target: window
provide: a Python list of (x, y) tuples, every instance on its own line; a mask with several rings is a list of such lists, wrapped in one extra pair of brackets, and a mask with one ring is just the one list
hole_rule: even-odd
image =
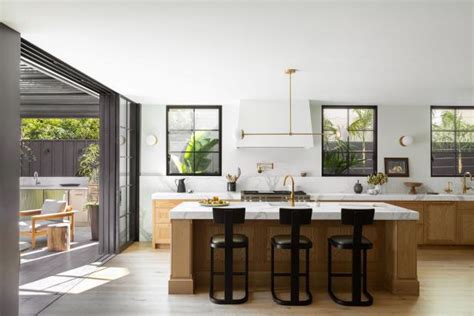
[(167, 175), (182, 175), (221, 176), (221, 106), (167, 106)]
[[(322, 176), (365, 176), (377, 172), (377, 106), (322, 106), (322, 122), (324, 135), (322, 139)], [(345, 138), (339, 138), (335, 136), (338, 131)]]
[(435, 177), (452, 176), (461, 176), (467, 171), (474, 172), (474, 107), (438, 107), (433, 106), (431, 109), (431, 175)]

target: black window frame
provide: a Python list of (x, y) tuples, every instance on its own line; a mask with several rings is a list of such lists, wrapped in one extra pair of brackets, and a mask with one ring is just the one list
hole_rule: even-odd
[[(222, 105), (167, 105), (166, 108), (166, 172), (167, 176), (215, 176), (217, 177), (222, 176)], [(170, 170), (169, 137), (170, 133), (169, 128), (169, 112), (173, 109), (193, 109), (193, 111), (197, 109), (217, 109), (219, 114), (218, 113), (219, 125), (218, 130), (219, 139), (218, 150), (217, 152), (219, 156), (219, 173), (171, 173)], [(193, 124), (192, 132), (196, 131)], [(195, 120), (194, 113), (193, 115), (193, 120)], [(212, 153), (216, 153), (214, 150)]]
[[(373, 170), (372, 174), (378, 172), (378, 105), (321, 105), (321, 130), (324, 134), (324, 109), (346, 109), (348, 110), (353, 109), (371, 109), (374, 111), (373, 134)], [(322, 136), (321, 141), (321, 175), (324, 177), (365, 177), (371, 174), (342, 174), (338, 175), (334, 174), (325, 174), (324, 157), (325, 152), (324, 149), (324, 136)], [(348, 150), (348, 154), (352, 152)], [(348, 118), (349, 121), (349, 115)]]
[[(430, 108), (430, 176), (438, 178), (455, 177), (463, 177), (463, 174), (439, 175), (434, 175), (433, 172), (433, 127), (433, 110), (439, 109), (443, 110), (474, 110), (474, 106), (453, 106), (432, 105)], [(456, 147), (457, 145), (456, 136), (457, 132), (457, 128), (455, 125), (454, 130), (447, 130), (444, 132), (454, 132), (454, 147), (453, 151), (455, 156), (454, 157), (455, 164), (452, 169), (457, 170), (457, 151)]]

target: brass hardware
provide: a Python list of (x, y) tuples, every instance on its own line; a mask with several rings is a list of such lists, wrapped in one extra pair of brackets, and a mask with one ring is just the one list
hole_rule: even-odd
[[(245, 130), (240, 130), (240, 139), (244, 139), (246, 135), (247, 136), (322, 136), (326, 134), (321, 132), (317, 133), (310, 132), (306, 133), (294, 133), (292, 129), (292, 75), (298, 70), (290, 68), (284, 72), (289, 75), (289, 132), (274, 132), (266, 133), (262, 132), (256, 133), (250, 133), (243, 131)], [(335, 132), (325, 132), (331, 134), (335, 134), (336, 138), (341, 138), (341, 134), (340, 130)]]
[(471, 185), (472, 183), (472, 174), (469, 172), (465, 172), (463, 176), (463, 194), (466, 194), (468, 190), (472, 189), (472, 188), (467, 186), (467, 183), (466, 176), (469, 176)]
[(284, 179), (284, 181), (283, 185), (285, 186), (288, 179), (292, 180), (291, 181), (291, 185), (292, 185), (291, 189), (290, 200), (290, 204), (293, 208), (295, 205), (295, 185), (294, 178), (290, 175), (286, 175)]
[(257, 163), (257, 171), (258, 173), (262, 173), (264, 171), (269, 170), (273, 170), (274, 168), (274, 164), (272, 163)]

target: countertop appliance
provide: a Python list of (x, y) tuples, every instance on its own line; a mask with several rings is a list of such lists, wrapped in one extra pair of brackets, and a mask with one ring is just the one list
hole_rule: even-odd
[[(241, 201), (259, 201), (263, 202), (272, 201), (285, 201), (289, 199), (291, 192), (283, 190), (265, 191), (249, 190), (241, 191)], [(306, 202), (310, 201), (310, 195), (303, 191), (295, 191), (295, 201), (300, 202)]]

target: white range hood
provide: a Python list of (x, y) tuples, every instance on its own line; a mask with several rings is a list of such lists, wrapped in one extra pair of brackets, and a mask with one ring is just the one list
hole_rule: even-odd
[[(253, 133), (267, 133), (271, 132), (278, 133), (280, 132), (287, 133), (289, 129), (289, 119), (288, 100), (271, 101), (251, 100), (241, 100), (240, 105), (239, 114), (238, 131), (242, 130)], [(276, 136), (274, 135), (257, 135), (259, 136), (245, 137), (242, 139), (237, 136), (236, 144), (238, 148), (252, 147), (255, 148), (275, 147), (288, 148), (308, 148), (314, 146), (314, 137), (310, 135)], [(294, 100), (292, 103), (292, 130), (295, 134), (299, 132), (304, 133), (312, 131), (312, 125), (309, 101), (300, 101)]]

